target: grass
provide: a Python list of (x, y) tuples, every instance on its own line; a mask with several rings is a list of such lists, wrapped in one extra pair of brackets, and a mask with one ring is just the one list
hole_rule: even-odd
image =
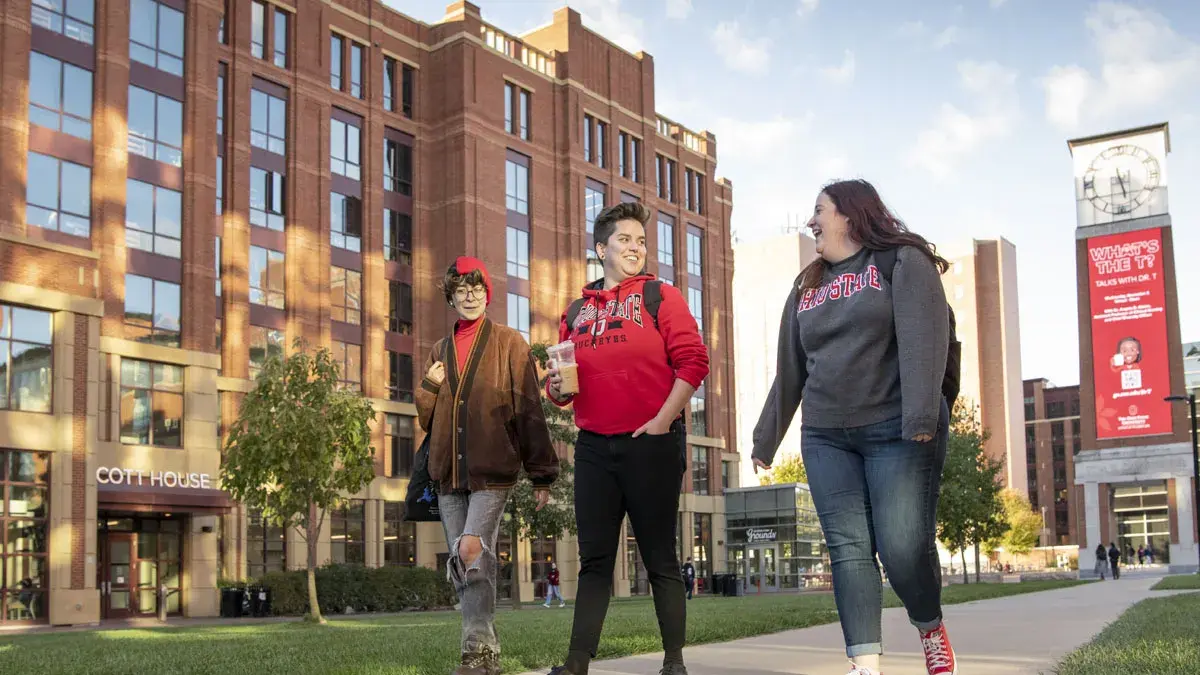
[(1082, 675), (1096, 673), (1152, 673), (1156, 675), (1193, 675), (1200, 672), (1200, 606), (1200, 592), (1146, 599), (1133, 606), (1088, 644), (1075, 651), (1060, 663), (1057, 675)]
[(1188, 575), (1181, 575), (1169, 576), (1162, 579), (1153, 586), (1150, 590), (1200, 590), (1200, 574), (1192, 574)]
[[(445, 675), (457, 661), (461, 627), (459, 616), (451, 611), (385, 617), (332, 620), (324, 627), (298, 622), (48, 633), (0, 638), (0, 673), (87, 675), (143, 673), (276, 673), (290, 675)], [(733, 598), (697, 597), (688, 604), (688, 644), (697, 644), (730, 640), (837, 621), (833, 598), (829, 593), (752, 596)], [(572, 616), (571, 610), (538, 608), (499, 612), (496, 627), (501, 639), (505, 673), (540, 669), (562, 661), (567, 646)], [(650, 600), (611, 603), (598, 658), (603, 659), (661, 650), (661, 644)], [(1017, 584), (954, 585), (944, 589), (943, 601), (948, 604), (1061, 588), (1081, 583), (1077, 581), (1042, 581)], [(884, 603), (891, 608), (901, 604), (889, 589)]]

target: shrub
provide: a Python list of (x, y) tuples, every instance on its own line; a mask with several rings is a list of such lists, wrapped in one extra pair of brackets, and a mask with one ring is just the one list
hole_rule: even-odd
[[(355, 612), (395, 612), (416, 609), (432, 609), (452, 606), (456, 601), (455, 592), (442, 573), (422, 567), (385, 566), (378, 568), (370, 568), (355, 564), (330, 564), (317, 569), (316, 574), (319, 604), (332, 614), (342, 614), (348, 608)], [(270, 589), (272, 614), (280, 616), (302, 615), (308, 612), (307, 580), (305, 570), (268, 573), (251, 585), (260, 585)]]

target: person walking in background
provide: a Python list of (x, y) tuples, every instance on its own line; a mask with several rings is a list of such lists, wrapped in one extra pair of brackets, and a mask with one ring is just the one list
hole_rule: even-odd
[(882, 590), (876, 552), (921, 639), (929, 675), (955, 675), (956, 659), (944, 625), (941, 604), (941, 569), (935, 543), (937, 505), (948, 440), (949, 406), (957, 395), (956, 379), (945, 385), (951, 340), (949, 311), (940, 276), (949, 266), (932, 245), (893, 215), (870, 182), (854, 180), (830, 183), (818, 195), (810, 223), (819, 257), (805, 268), (795, 282), (781, 314), (776, 375), (753, 434), (754, 467), (768, 470), (797, 410), (802, 404), (801, 449), (816, 510), (826, 537), (832, 565), (834, 593), (852, 675), (878, 675), (882, 651)]
[(557, 596), (560, 608), (565, 606), (565, 601), (562, 595), (560, 587), (560, 573), (555, 563), (551, 562), (547, 577), (547, 589), (544, 607), (549, 608), (552, 600)]
[(1113, 542), (1110, 542), (1110, 546), (1108, 550), (1108, 555), (1110, 563), (1112, 578), (1115, 580), (1119, 579), (1120, 573), (1119, 567), (1121, 555), (1120, 551)]
[(692, 599), (695, 587), (696, 573), (691, 557), (688, 557), (681, 571), (686, 587), (688, 600)]
[(1098, 575), (1101, 580), (1105, 580), (1107, 572), (1109, 566), (1107, 552), (1105, 548), (1102, 544), (1098, 544), (1095, 550), (1095, 559), (1094, 572)]
[(610, 598), (621, 527), (627, 513), (648, 576), (665, 653), (662, 674), (686, 675), (682, 652), (685, 640), (686, 600), (676, 545), (679, 499), (686, 458), (686, 438), (681, 412), (709, 372), (709, 355), (695, 320), (680, 290), (643, 272), (647, 254), (645, 226), (652, 212), (637, 202), (614, 205), (601, 212), (594, 222), (594, 249), (604, 268), (604, 278), (588, 285), (563, 314), (558, 339), (574, 343), (576, 386), (566, 388), (557, 363), (550, 364), (547, 393), (559, 405), (573, 404), (578, 437), (575, 449), (575, 509), (580, 559), (579, 583), (568, 655), (565, 664), (550, 671), (560, 675), (586, 675), (596, 653)]
[(495, 547), (508, 494), (522, 467), (532, 480), (538, 511), (549, 501), (549, 489), (561, 470), (545, 419), (537, 373), (528, 343), (516, 330), (490, 322), (485, 313), (492, 294), (490, 278), (481, 260), (461, 256), (445, 272), (442, 283), (445, 298), (459, 316), (451, 335), (437, 341), (427, 360), (426, 373), (415, 395), (420, 424), (429, 433), (429, 473), (438, 486), (440, 516), (450, 553), (446, 574), (458, 593), (462, 616), (461, 663), (453, 672), (457, 675), (500, 675), (500, 648), (494, 625), (497, 567)]

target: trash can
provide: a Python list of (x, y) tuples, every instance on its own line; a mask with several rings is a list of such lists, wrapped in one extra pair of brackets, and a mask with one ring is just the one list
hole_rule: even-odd
[(724, 574), (713, 574), (711, 578), (711, 594), (715, 596), (719, 596), (723, 594), (724, 580)]
[(246, 589), (249, 596), (250, 615), (254, 617), (258, 617), (262, 616), (262, 589), (258, 586), (253, 586)]
[(220, 588), (220, 608), (219, 615), (223, 618), (230, 618), (233, 616), (232, 611), (232, 589), (227, 587)]
[[(245, 595), (244, 589), (239, 587), (231, 587), (223, 589), (222, 598), (222, 616), (229, 618), (238, 618), (244, 616), (243, 606)], [(226, 607), (226, 597), (228, 604)]]

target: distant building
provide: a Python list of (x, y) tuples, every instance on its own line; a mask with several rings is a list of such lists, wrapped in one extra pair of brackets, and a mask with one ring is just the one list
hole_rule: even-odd
[(1026, 483), (1031, 506), (1043, 516), (1044, 529), (1038, 546), (1072, 545), (1076, 543), (1078, 530), (1082, 526), (1075, 496), (1074, 475), (1074, 457), (1081, 449), (1079, 385), (1056, 387), (1045, 379), (1024, 380), (1025, 452)]

